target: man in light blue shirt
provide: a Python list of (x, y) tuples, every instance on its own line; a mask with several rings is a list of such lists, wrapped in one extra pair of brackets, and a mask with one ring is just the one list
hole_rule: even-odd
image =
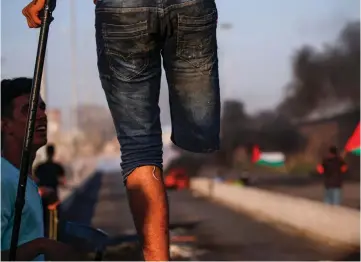
[[(19, 170), (10, 163), (3, 157), (1, 159), (1, 250), (6, 250), (10, 249), (12, 230), (14, 223), (13, 217), (19, 176)], [(43, 226), (42, 203), (38, 192), (38, 188), (34, 181), (29, 177), (27, 180), (25, 203), (23, 210), (18, 245), (20, 246), (33, 240), (44, 237)], [(39, 255), (35, 260), (44, 260), (43, 255)]]
[[(27, 120), (27, 115), (29, 107), (29, 97), (32, 85), (32, 79), (26, 78), (16, 78), (14, 79), (1, 81), (1, 143), (2, 150), (1, 167), (1, 260), (8, 260), (14, 221), (14, 215), (22, 151), (22, 147), (24, 139)], [(53, 261), (56, 260), (77, 260), (72, 248), (62, 243), (50, 239), (44, 238), (43, 219), (43, 214), (41, 198), (38, 192), (38, 187), (29, 175), (27, 181), (25, 199), (25, 204), (23, 209), (16, 258), (21, 261), (40, 260), (48, 259)], [(33, 142), (33, 157), (38, 149), (46, 144), (47, 140), (47, 118), (45, 112), (45, 104), (41, 98), (38, 105)]]

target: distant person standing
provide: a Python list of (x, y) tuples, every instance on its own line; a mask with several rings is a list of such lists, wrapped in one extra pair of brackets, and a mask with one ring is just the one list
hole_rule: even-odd
[(324, 202), (331, 205), (340, 205), (342, 198), (342, 186), (344, 177), (344, 173), (346, 172), (348, 168), (345, 162), (341, 157), (338, 152), (338, 148), (332, 145), (329, 149), (328, 156), (324, 159), (322, 163), (318, 168), (319, 173), (323, 174), (324, 176), (325, 191)]
[(243, 169), (241, 172), (240, 179), (239, 179), (242, 183), (245, 186), (249, 186), (250, 184), (250, 174), (248, 170), (249, 169)]
[(49, 223), (52, 222), (50, 217), (49, 210), (49, 206), (57, 204), (59, 200), (58, 191), (59, 184), (65, 186), (65, 172), (63, 167), (58, 163), (54, 162), (55, 149), (55, 145), (47, 145), (46, 150), (47, 157), (46, 161), (38, 165), (35, 170), (35, 176), (37, 180), (40, 190), (42, 198), (44, 214), (44, 222), (45, 236), (49, 236)]

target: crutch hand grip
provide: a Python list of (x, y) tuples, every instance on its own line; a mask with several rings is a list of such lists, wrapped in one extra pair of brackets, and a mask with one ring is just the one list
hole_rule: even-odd
[(39, 16), (43, 23), (44, 21), (45, 10), (48, 10), (49, 12), (49, 17), (47, 22), (50, 23), (54, 20), (53, 15), (52, 17), (52, 12), (55, 10), (56, 6), (56, 0), (47, 0), (45, 4), (44, 10), (43, 8), (39, 13)]

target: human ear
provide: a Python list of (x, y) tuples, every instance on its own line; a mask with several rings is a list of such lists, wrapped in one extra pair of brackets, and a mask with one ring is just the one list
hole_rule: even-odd
[(11, 125), (8, 119), (4, 118), (2, 119), (1, 120), (1, 132), (4, 133), (10, 133), (10, 127)]

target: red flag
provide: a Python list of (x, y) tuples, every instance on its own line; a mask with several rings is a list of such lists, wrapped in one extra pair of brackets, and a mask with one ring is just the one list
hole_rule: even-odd
[(350, 152), (359, 155), (360, 153), (360, 124), (359, 122), (355, 130), (352, 135), (349, 139), (346, 144), (345, 149), (346, 152)]
[(253, 147), (252, 154), (252, 163), (256, 163), (260, 158), (261, 153), (258, 145), (256, 145)]

